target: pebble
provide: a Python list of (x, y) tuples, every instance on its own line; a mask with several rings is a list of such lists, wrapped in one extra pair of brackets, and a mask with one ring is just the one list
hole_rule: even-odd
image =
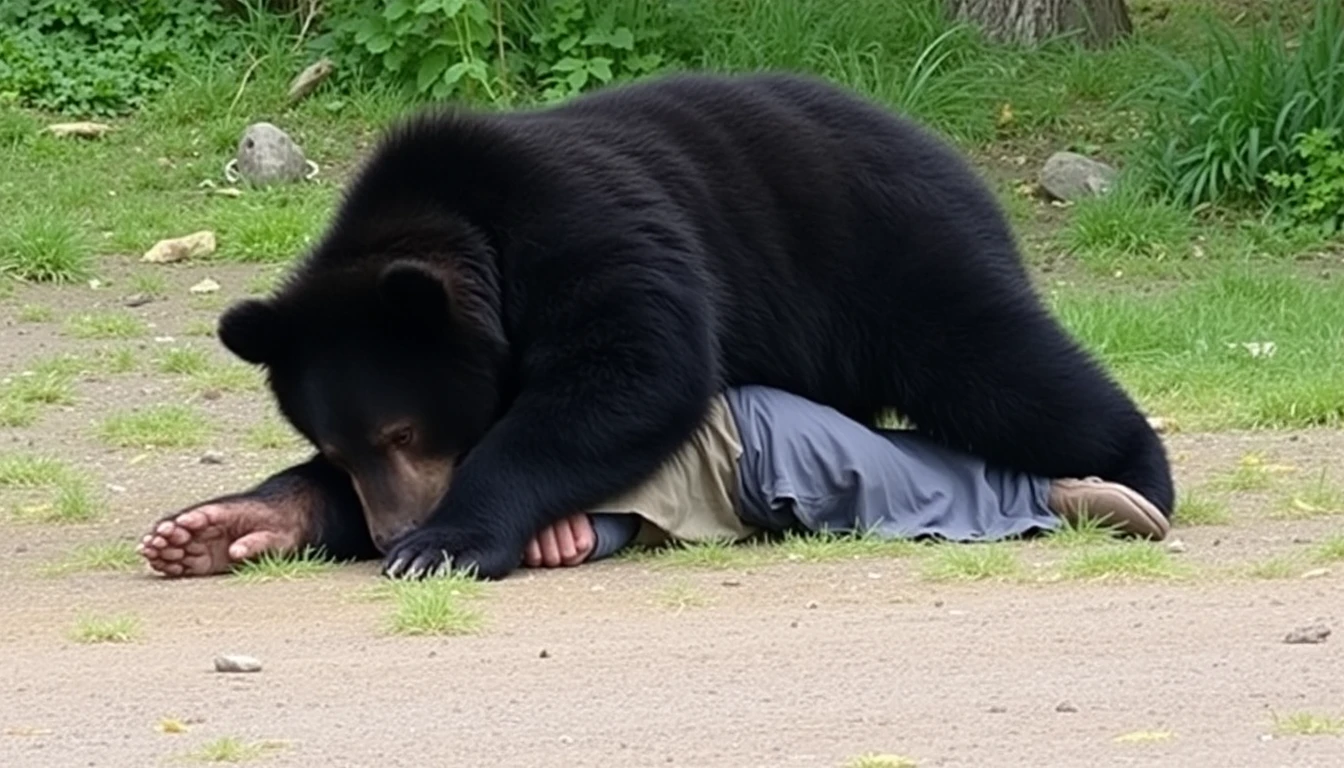
[(722, 586), (729, 587), (736, 587), (741, 586), (742, 582), (736, 579), (726, 579), (721, 582)]
[(545, 659), (552, 657), (548, 650), (542, 649), (539, 654), (539, 658)]
[(249, 656), (238, 654), (225, 654), (216, 657), (214, 661), (216, 671), (224, 673), (242, 673), (259, 672), (262, 668), (260, 660)]
[(1289, 644), (1319, 644), (1325, 642), (1331, 633), (1331, 629), (1323, 623), (1317, 623), (1295, 629), (1286, 635), (1283, 642)]
[(200, 294), (213, 293), (219, 291), (222, 286), (216, 281), (208, 277), (203, 279), (189, 288), (189, 292), (196, 294)]
[(1329, 568), (1315, 568), (1302, 573), (1301, 578), (1306, 579), (1311, 579), (1318, 578), (1330, 575), (1331, 571)]
[(160, 240), (142, 256), (141, 261), (152, 263), (170, 263), (193, 258), (198, 258), (210, 255), (216, 250), (217, 245), (214, 231), (202, 230), (185, 236)]
[(153, 301), (153, 297), (145, 293), (134, 293), (125, 297), (123, 301), (124, 305), (132, 308), (142, 306)]
[(1055, 707), (1055, 711), (1063, 713), (1075, 713), (1079, 711), (1077, 707), (1068, 701), (1062, 701)]
[(1167, 543), (1167, 550), (1172, 553), (1185, 553), (1189, 547), (1181, 540), (1177, 539)]
[(1000, 705), (996, 705), (991, 707), (987, 710), (991, 713), (1000, 714), (1007, 712), (1007, 707)]
[(809, 601), (806, 605), (806, 609), (815, 609), (819, 606), (817, 601)]
[(201, 455), (199, 462), (203, 464), (216, 465), (223, 464), (225, 460), (225, 456), (222, 451), (214, 450), (209, 450)]

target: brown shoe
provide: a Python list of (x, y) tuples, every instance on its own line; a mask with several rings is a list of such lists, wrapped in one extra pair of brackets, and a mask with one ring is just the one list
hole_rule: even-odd
[(1157, 540), (1163, 540), (1170, 531), (1170, 523), (1154, 505), (1137, 492), (1121, 484), (1090, 477), (1082, 479), (1057, 479), (1051, 483), (1048, 504), (1051, 511), (1068, 522), (1076, 524), (1084, 517), (1115, 527), (1122, 533)]

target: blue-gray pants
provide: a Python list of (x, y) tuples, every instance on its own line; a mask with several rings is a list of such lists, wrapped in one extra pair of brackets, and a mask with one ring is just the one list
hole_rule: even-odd
[[(1049, 480), (990, 466), (979, 458), (942, 447), (912, 431), (876, 430), (849, 419), (833, 409), (777, 389), (749, 385), (725, 393), (743, 448), (737, 480), (744, 524), (768, 531), (865, 532), (884, 538), (937, 537), (955, 541), (990, 541), (1058, 527), (1060, 521), (1047, 507)], [(598, 547), (589, 560), (601, 559), (625, 546), (637, 533), (639, 520), (630, 515), (593, 515)]]

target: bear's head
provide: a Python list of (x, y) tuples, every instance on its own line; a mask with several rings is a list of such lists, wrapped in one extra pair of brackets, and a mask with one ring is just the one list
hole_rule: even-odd
[(227, 349), (244, 360), (264, 367), (281, 413), (328, 459), (351, 476), (375, 544), (385, 552), (395, 540), (422, 524), (447, 489), (456, 465), (497, 419), (508, 351), (501, 324), (498, 279), (482, 244), (427, 231), (420, 237), (403, 228), (395, 240), (336, 254), (330, 245), (320, 248), (272, 298), (246, 300), (231, 307), (221, 318), (218, 336)]

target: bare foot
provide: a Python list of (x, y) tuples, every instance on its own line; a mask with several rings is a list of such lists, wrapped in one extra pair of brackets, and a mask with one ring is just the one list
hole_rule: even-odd
[(289, 510), (254, 499), (240, 499), (221, 503), (202, 505), (160, 522), (142, 538), (137, 550), (153, 570), (169, 577), (204, 576), (226, 572), (235, 565), (267, 551), (283, 551), (296, 549), (304, 534), (302, 517)]

